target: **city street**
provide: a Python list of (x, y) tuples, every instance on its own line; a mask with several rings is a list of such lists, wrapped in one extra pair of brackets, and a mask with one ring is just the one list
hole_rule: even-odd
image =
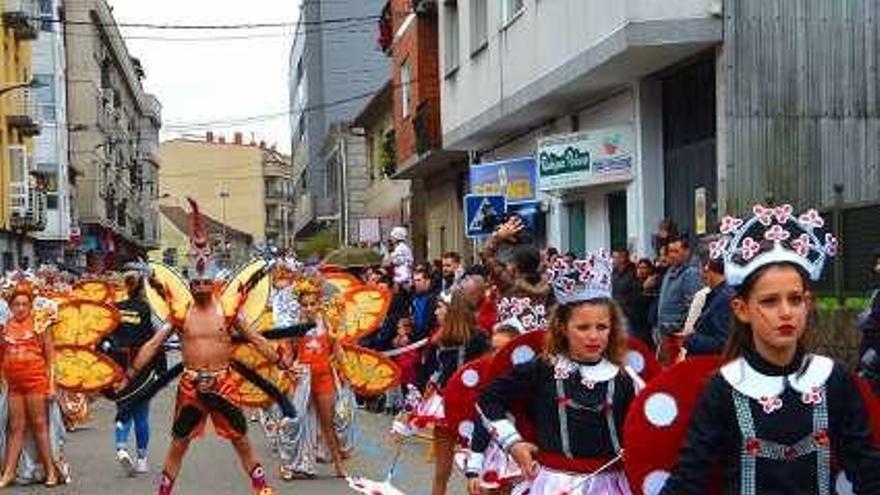
[[(73, 469), (73, 484), (51, 490), (41, 486), (13, 488), (5, 493), (24, 494), (40, 494), (47, 493), (91, 495), (100, 494), (127, 495), (144, 495), (154, 493), (155, 485), (168, 444), (173, 393), (174, 388), (170, 387), (154, 401), (151, 408), (153, 441), (150, 448), (151, 474), (133, 478), (125, 477), (114, 460), (112, 422), (115, 409), (109, 401), (101, 400), (94, 403), (94, 418), (81, 430), (69, 435), (67, 453)], [(187, 457), (175, 491), (176, 495), (242, 495), (250, 493), (248, 482), (231, 448), (217, 438), (209, 426), (205, 437), (193, 443)], [(362, 412), (358, 417), (359, 437), (356, 450), (349, 465), (349, 473), (375, 479), (383, 479), (393, 453), (387, 432), (392, 417)], [(270, 482), (281, 494), (322, 495), (353, 493), (344, 481), (329, 478), (330, 466), (319, 467), (321, 475), (318, 479), (284, 483), (277, 479), (277, 466), (272, 459), (261, 432), (252, 422), (250, 436), (268, 473)], [(406, 445), (397, 471), (395, 485), (408, 495), (428, 495), (433, 466), (426, 461), (428, 449), (425, 443)], [(457, 495), (465, 493), (463, 479), (455, 473), (447, 493)]]

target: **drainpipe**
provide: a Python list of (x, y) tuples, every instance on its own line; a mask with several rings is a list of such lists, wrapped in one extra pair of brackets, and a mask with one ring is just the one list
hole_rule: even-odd
[(346, 155), (347, 149), (346, 143), (347, 135), (343, 132), (340, 144), (340, 154), (341, 158), (340, 163), (341, 168), (340, 175), (341, 179), (340, 216), (341, 233), (340, 242), (341, 246), (348, 247), (348, 229), (349, 215), (348, 213), (349, 203), (347, 195), (348, 190), (347, 183), (347, 159)]

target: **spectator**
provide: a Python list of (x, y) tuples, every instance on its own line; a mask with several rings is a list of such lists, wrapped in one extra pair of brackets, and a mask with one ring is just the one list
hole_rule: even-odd
[(670, 266), (663, 279), (658, 304), (658, 332), (661, 362), (668, 362), (678, 356), (678, 349), (676, 345), (676, 339), (671, 336), (683, 330), (688, 311), (695, 294), (703, 285), (698, 268), (692, 261), (690, 251), (690, 243), (685, 235), (673, 240), (667, 245), (668, 255)]
[(660, 281), (655, 272), (654, 265), (649, 259), (643, 258), (636, 264), (636, 293), (632, 300), (629, 318), (631, 332), (649, 346), (653, 348), (654, 343), (651, 331), (656, 322), (657, 301)]
[(413, 330), (412, 335), (412, 340), (417, 341), (429, 336), (436, 326), (436, 321), (435, 312), (438, 293), (432, 290), (432, 281), (429, 273), (422, 269), (415, 271), (413, 278), (413, 284), (414, 294), (411, 305), (411, 313)]
[(684, 347), (689, 355), (721, 354), (727, 341), (731, 324), (731, 312), (730, 301), (734, 295), (734, 290), (726, 283), (723, 260), (713, 259), (704, 254), (702, 261), (702, 273), (703, 279), (709, 289), (701, 312), (694, 326), (692, 333), (684, 335), (685, 340)]
[(627, 317), (631, 317), (633, 301), (637, 295), (638, 289), (635, 266), (631, 260), (628, 248), (620, 248), (612, 251), (612, 263), (613, 267), (612, 276), (612, 296), (624, 312)]
[(655, 254), (659, 257), (661, 253), (661, 249), (666, 247), (670, 242), (678, 237), (677, 227), (671, 219), (665, 218), (660, 223), (658, 227), (658, 232), (654, 234), (653, 241), (653, 245), (655, 250)]
[(362, 343), (366, 347), (376, 350), (381, 351), (389, 349), (396, 334), (398, 322), (402, 317), (409, 317), (411, 308), (411, 298), (409, 292), (402, 289), (399, 285), (394, 283), (389, 275), (385, 274), (380, 283), (389, 287), (392, 293), (392, 298), (388, 312), (379, 329), (373, 334), (365, 338)]
[(875, 252), (872, 269), (878, 287), (871, 293), (867, 307), (859, 316), (857, 322), (858, 329), (863, 333), (863, 337), (860, 350), (860, 356), (862, 356), (870, 349), (874, 349), (875, 353), (880, 353), (880, 250)]
[[(540, 272), (541, 259), (540, 252), (532, 244), (518, 240), (525, 230), (525, 224), (520, 217), (513, 217), (498, 228), (488, 240), (482, 254), (484, 264), (489, 272), (492, 283), (496, 286), (501, 297), (527, 297), (538, 304), (546, 304), (550, 291), (550, 286), (543, 278)], [(506, 255), (499, 252), (502, 247), (506, 248)]]
[(392, 248), (385, 265), (391, 265), (393, 268), (393, 281), (398, 284), (408, 289), (412, 281), (412, 268), (414, 263), (414, 259), (410, 248), (406, 243), (408, 234), (406, 228), (398, 226), (392, 229), (390, 235)]
[(460, 255), (456, 252), (447, 252), (442, 257), (442, 274), (443, 278), (442, 289), (443, 292), (448, 292), (452, 290), (452, 288), (460, 282), (464, 274), (464, 269), (462, 265)]
[(489, 335), (497, 320), (496, 298), (493, 291), (489, 287), (487, 281), (487, 270), (481, 265), (472, 265), (464, 270), (463, 276), (459, 285), (465, 299), (476, 314), (477, 323), (477, 327)]

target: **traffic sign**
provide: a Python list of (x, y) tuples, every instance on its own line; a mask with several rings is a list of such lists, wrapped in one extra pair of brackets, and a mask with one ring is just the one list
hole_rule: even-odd
[(478, 238), (490, 235), (497, 226), (503, 219), (506, 212), (506, 201), (504, 195), (465, 195), (465, 225), (466, 235), (471, 238)]

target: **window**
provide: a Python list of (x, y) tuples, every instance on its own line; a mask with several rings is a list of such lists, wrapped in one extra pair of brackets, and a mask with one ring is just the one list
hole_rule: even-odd
[(400, 79), (402, 102), (402, 117), (405, 118), (409, 116), (410, 111), (412, 83), (411, 70), (409, 60), (405, 60), (401, 66)]
[(54, 23), (53, 22), (54, 14), (52, 6), (53, 0), (39, 0), (40, 13), (41, 23), (41, 30), (47, 32), (52, 32)]
[(471, 8), (470, 25), (470, 50), (472, 55), (478, 52), (487, 45), (488, 37), (488, 27), (487, 0), (471, 0), (470, 4)]
[(34, 90), (41, 119), (45, 122), (55, 122), (56, 118), (55, 83), (54, 76), (46, 74), (34, 74), (34, 79), (41, 86)]
[(459, 17), (457, 1), (453, 0), (444, 3), (444, 51), (443, 55), (444, 65), (444, 73), (448, 76), (452, 74), (459, 66)]
[(504, 25), (512, 21), (519, 13), (524, 7), (524, 0), (501, 0), (502, 8), (502, 20)]
[(297, 144), (301, 143), (305, 136), (305, 112), (301, 112), (299, 117), (297, 125)]

